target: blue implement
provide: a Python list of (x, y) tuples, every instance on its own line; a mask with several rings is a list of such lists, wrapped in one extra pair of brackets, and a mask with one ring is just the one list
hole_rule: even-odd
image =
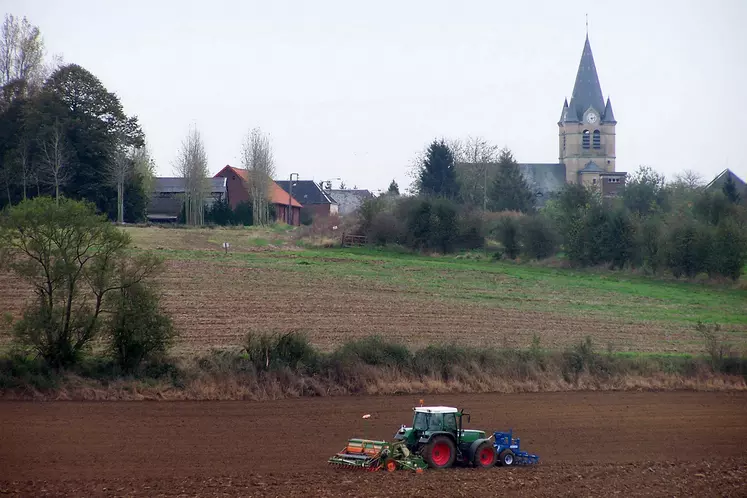
[(520, 445), (520, 438), (512, 438), (512, 429), (507, 432), (494, 432), (494, 447), (498, 456), (497, 460), (497, 464), (503, 466), (526, 465), (530, 465), (539, 463), (539, 456), (521, 450)]

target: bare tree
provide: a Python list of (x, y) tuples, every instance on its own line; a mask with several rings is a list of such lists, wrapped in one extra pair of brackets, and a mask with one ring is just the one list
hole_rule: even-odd
[(704, 185), (705, 183), (701, 174), (695, 171), (687, 169), (681, 173), (675, 175), (674, 183), (678, 186), (693, 190), (698, 188)]
[(67, 180), (67, 169), (65, 168), (64, 147), (64, 136), (59, 122), (55, 122), (47, 134), (47, 137), (40, 142), (39, 146), (41, 154), (41, 160), (47, 176), (50, 180), (50, 184), (54, 186), (56, 201), (59, 205), (60, 187)]
[(44, 55), (45, 51), (43, 40), (39, 28), (33, 25), (25, 18), (20, 20), (11, 14), (7, 14), (0, 30), (0, 85), (4, 85), (13, 81), (23, 81), (27, 88), (40, 88), (45, 75)]
[(149, 149), (147, 143), (142, 146), (142, 147), (134, 149), (132, 156), (133, 168), (133, 172), (141, 178), (143, 191), (149, 194), (152, 192), (154, 184), (155, 174), (155, 165)]
[(0, 29), (0, 85), (4, 85), (15, 79), (15, 66), (19, 44), (20, 28), (18, 21), (12, 14), (6, 14), (2, 27)]
[(242, 148), (242, 165), (248, 172), (248, 188), (253, 207), (253, 222), (256, 226), (269, 224), (270, 183), (275, 173), (273, 154), (269, 139), (259, 128), (254, 128), (248, 134)]
[(107, 172), (111, 184), (115, 186), (117, 190), (117, 223), (123, 223), (124, 211), (124, 190), (125, 184), (130, 175), (133, 168), (132, 151), (129, 147), (125, 147), (119, 146), (115, 151), (107, 166)]
[(183, 142), (175, 166), (176, 174), (184, 179), (185, 187), (184, 197), (186, 220), (187, 225), (204, 225), (205, 200), (209, 192), (207, 157), (203, 142), (199, 131), (195, 128), (190, 131), (187, 137)]
[(495, 167), (499, 148), (481, 137), (469, 137), (464, 141), (452, 141), (451, 147), (455, 154), (455, 161), (457, 165), (457, 172), (461, 188), (461, 193), (464, 201), (470, 204), (477, 205), (482, 204), (483, 209), (487, 210), (487, 192), (490, 181), (491, 172)]

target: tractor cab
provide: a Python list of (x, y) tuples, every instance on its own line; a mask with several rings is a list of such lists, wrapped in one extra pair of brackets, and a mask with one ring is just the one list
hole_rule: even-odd
[(465, 416), (469, 422), (470, 415), (454, 407), (439, 406), (425, 407), (415, 407), (413, 422), (411, 427), (402, 426), (395, 436), (395, 440), (404, 441), (409, 450), (422, 456), (431, 468), (444, 468), (452, 466), (455, 462), (472, 463), (484, 467), (495, 465), (495, 452), (484, 431), (463, 429), (463, 423)]

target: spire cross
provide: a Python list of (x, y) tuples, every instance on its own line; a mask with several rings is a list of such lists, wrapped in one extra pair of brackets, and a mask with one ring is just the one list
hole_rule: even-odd
[(586, 20), (586, 34), (588, 38), (588, 14), (589, 13), (585, 14)]

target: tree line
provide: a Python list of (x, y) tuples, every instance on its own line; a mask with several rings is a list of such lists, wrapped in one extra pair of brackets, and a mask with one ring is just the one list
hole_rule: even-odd
[(480, 138), (463, 141), (434, 140), (415, 164), (414, 196), (402, 197), (392, 190), (365, 203), (359, 213), (359, 229), (375, 244), (401, 244), (413, 249), (446, 252), (495, 246), (495, 257), (541, 259), (561, 255), (572, 264), (579, 266), (605, 265), (614, 268), (635, 268), (652, 273), (668, 271), (676, 277), (693, 277), (704, 272), (712, 277), (739, 278), (747, 263), (747, 194), (740, 191), (730, 176), (726, 179), (722, 188), (706, 190), (701, 177), (692, 171), (685, 171), (670, 182), (651, 168), (643, 166), (630, 175), (621, 196), (605, 199), (598, 189), (568, 183), (539, 209), (535, 197), (510, 150), (496, 148)]

